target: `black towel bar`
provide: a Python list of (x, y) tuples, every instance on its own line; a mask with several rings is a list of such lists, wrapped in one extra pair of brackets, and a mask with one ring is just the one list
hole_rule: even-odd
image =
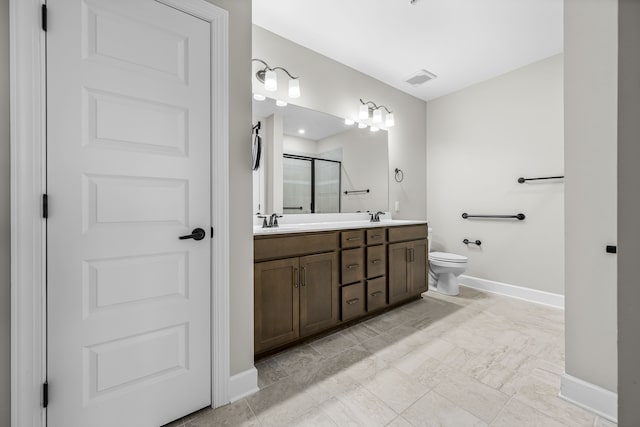
[(556, 179), (562, 179), (565, 177), (563, 176), (550, 176), (552, 177), (548, 177), (528, 178), (524, 178), (522, 177), (518, 178), (518, 183), (524, 183), (527, 181), (541, 180)]
[(351, 194), (365, 193), (369, 193), (370, 191), (370, 189), (365, 189), (367, 190), (360, 190), (344, 191), (345, 196), (346, 195)]
[(473, 215), (465, 213), (463, 213), (462, 216), (463, 219), (474, 218), (484, 218), (505, 219), (514, 219), (523, 220), (525, 219), (525, 215), (521, 213), (519, 213), (515, 215)]

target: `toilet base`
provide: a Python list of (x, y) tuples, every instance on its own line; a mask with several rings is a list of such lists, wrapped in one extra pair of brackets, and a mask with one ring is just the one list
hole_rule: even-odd
[(456, 276), (452, 273), (442, 273), (437, 275), (430, 271), (429, 284), (429, 289), (436, 292), (451, 296), (455, 296), (459, 294), (459, 283)]

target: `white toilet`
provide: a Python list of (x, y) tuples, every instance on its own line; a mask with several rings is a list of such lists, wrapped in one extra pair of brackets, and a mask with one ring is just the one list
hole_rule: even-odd
[(430, 252), (431, 248), (431, 238), (433, 229), (429, 226), (428, 231), (429, 259), (429, 289), (438, 292), (449, 295), (459, 295), (459, 284), (456, 278), (465, 271), (468, 258), (460, 255), (441, 252)]
[(460, 275), (466, 270), (467, 261), (467, 257), (455, 254), (440, 252), (430, 252), (429, 257), (430, 270), (429, 273), (429, 289), (441, 293), (448, 295), (458, 295), (459, 291), (459, 284), (457, 278)]

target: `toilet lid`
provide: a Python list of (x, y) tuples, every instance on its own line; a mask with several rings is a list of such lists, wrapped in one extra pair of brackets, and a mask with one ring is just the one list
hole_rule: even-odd
[(428, 255), (430, 259), (444, 261), (453, 262), (457, 262), (461, 263), (463, 262), (467, 262), (468, 258), (464, 256), (455, 254), (439, 252), (432, 252)]

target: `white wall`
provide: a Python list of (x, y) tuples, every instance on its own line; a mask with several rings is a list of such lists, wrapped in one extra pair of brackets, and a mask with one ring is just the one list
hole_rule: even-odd
[[(395, 218), (426, 219), (426, 195), (424, 189), (426, 174), (425, 166), (426, 152), (425, 142), (426, 136), (426, 103), (346, 66), (274, 34), (260, 27), (253, 26), (253, 58), (263, 59), (273, 67), (283, 66), (296, 75), (300, 76), (302, 96), (294, 101), (297, 105), (341, 117), (351, 117), (357, 114), (360, 98), (388, 106), (394, 113), (396, 126), (389, 130), (389, 170), (379, 172), (387, 175), (390, 189), (390, 206), (394, 206), (396, 200), (400, 202), (401, 211), (393, 213)], [(265, 92), (263, 85), (253, 78), (253, 91), (270, 97), (288, 100), (286, 84), (280, 84), (278, 92)], [(405, 171), (405, 181), (400, 184), (395, 182), (393, 172), (396, 167)], [(253, 68), (254, 73), (260, 68), (256, 62)]]
[(9, 0), (0, 0), (0, 425), (6, 426), (10, 424), (10, 330), (10, 225), (10, 158), (9, 151), (10, 145), (9, 120)]
[[(617, 283), (616, 255), (605, 253), (605, 246), (616, 243), (617, 217), (617, 92), (618, 0), (565, 0), (564, 16), (565, 32), (565, 171), (567, 177), (565, 183), (565, 274), (566, 372), (570, 375), (614, 392), (617, 392), (617, 307), (616, 303)], [(633, 188), (637, 192), (637, 181)]]
[(289, 135), (284, 135), (283, 140), (283, 153), (290, 154), (304, 155), (305, 156), (314, 157), (318, 152), (318, 145), (317, 141), (312, 140), (293, 136)]
[(638, 330), (640, 323), (640, 311), (637, 306), (640, 299), (640, 288), (637, 283), (640, 276), (640, 251), (637, 246), (640, 241), (640, 228), (637, 223), (640, 216), (640, 197), (637, 189), (640, 182), (640, 145), (638, 141), (640, 133), (640, 88), (639, 80), (640, 68), (640, 2), (633, 0), (620, 0), (619, 5), (619, 34), (618, 143), (618, 343), (618, 364), (619, 426), (640, 426), (640, 342)]
[[(521, 184), (517, 183), (517, 177), (563, 176), (563, 56), (557, 55), (427, 103), (427, 201), (429, 225), (433, 227), (432, 250), (461, 254), (470, 257), (466, 275), (559, 294), (564, 294), (564, 224), (563, 201), (564, 185), (561, 180)], [(463, 212), (471, 214), (526, 214), (526, 220), (467, 220), (460, 218)], [(466, 238), (483, 242), (480, 248), (461, 243)]]
[[(384, 170), (388, 162), (388, 135), (385, 131), (372, 132), (367, 129), (360, 129), (356, 127), (350, 130), (324, 139), (318, 142), (318, 153), (326, 153), (340, 148), (342, 154), (341, 187), (340, 193), (341, 201), (341, 212), (347, 213), (373, 211), (388, 211), (389, 189), (389, 183), (388, 176), (379, 170)], [(343, 191), (369, 189), (371, 193), (345, 195)]]

